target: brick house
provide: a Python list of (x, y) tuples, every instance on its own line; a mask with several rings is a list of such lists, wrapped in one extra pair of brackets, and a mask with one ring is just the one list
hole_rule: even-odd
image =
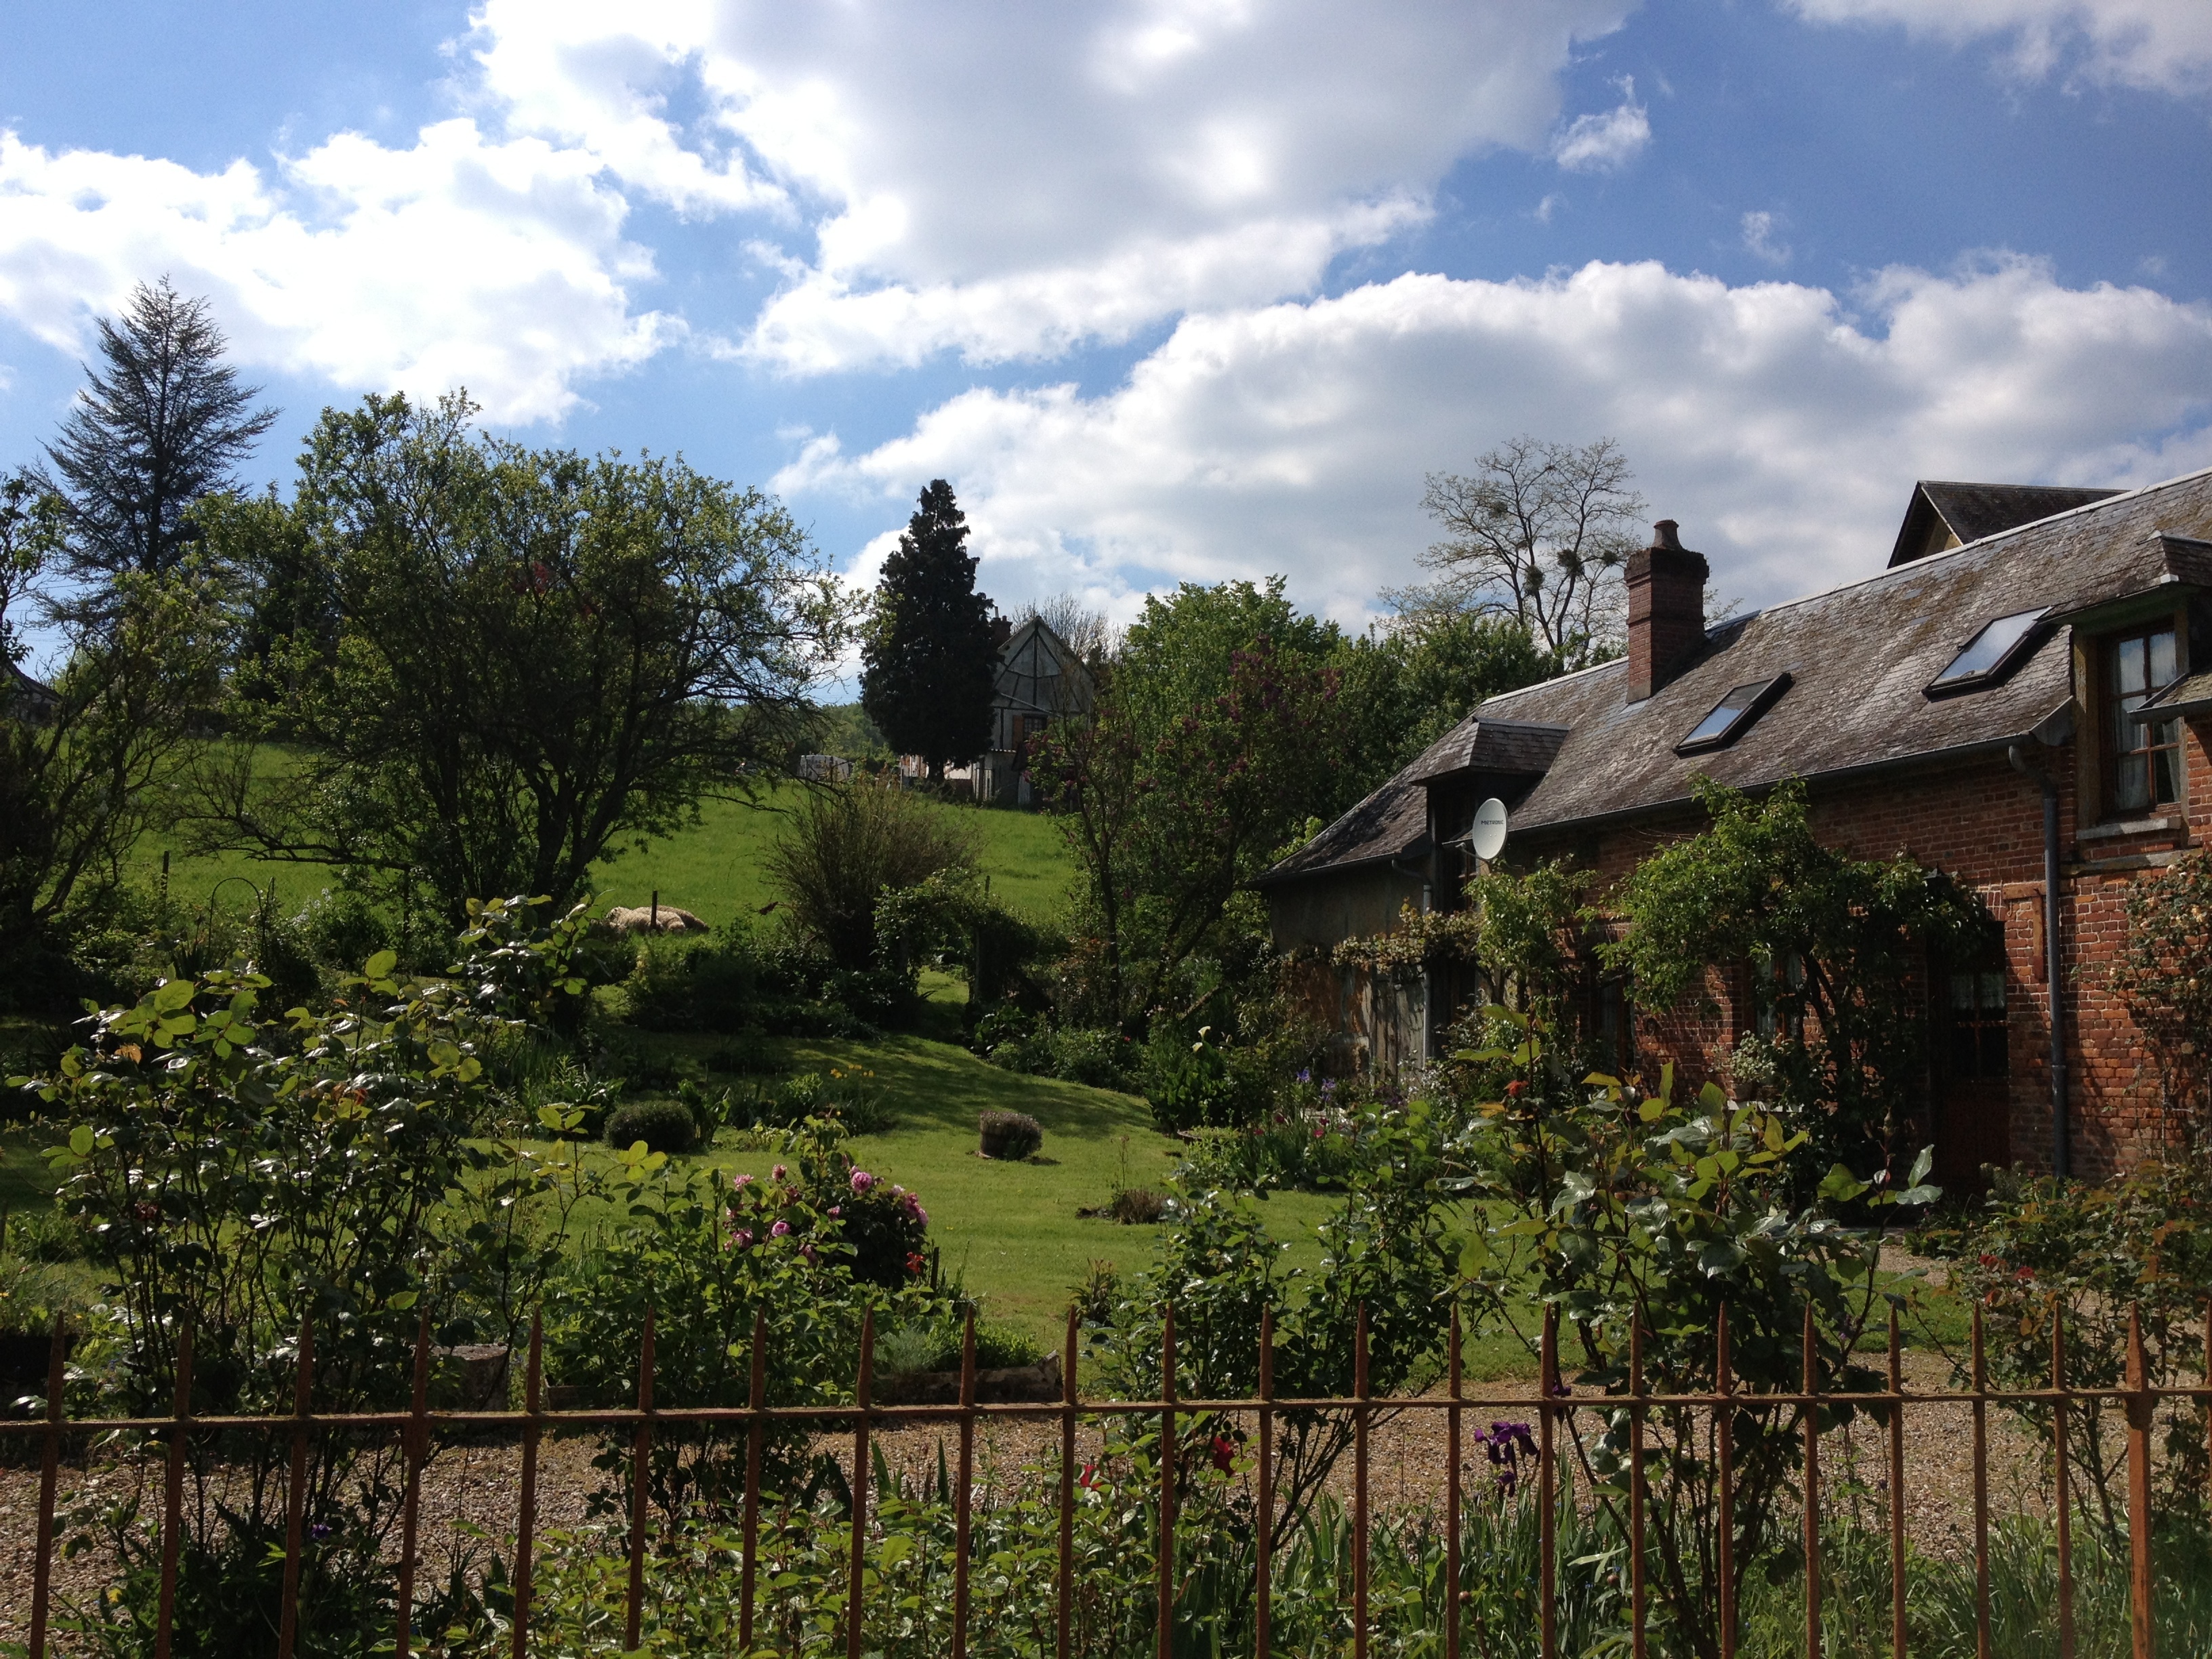
[[(1925, 983), (1934, 1030), (1926, 1095), (1940, 1170), (1959, 1182), (1988, 1162), (2100, 1175), (2130, 1163), (2166, 1135), (2157, 1076), (2104, 973), (2123, 939), (2129, 885), (2212, 834), (2212, 471), (2125, 493), (1926, 483), (1917, 485), (1887, 568), (1876, 576), (1708, 628), (1702, 614), (1708, 567), (1666, 520), (1628, 566), (1628, 649), (1625, 658), (1492, 699), (1261, 881), (1278, 945), (1322, 946), (1391, 927), (1401, 908), (1455, 909), (1475, 862), (1466, 843), (1478, 804), (1495, 796), (1510, 810), (1510, 868), (1561, 856), (1613, 878), (1661, 843), (1702, 827), (1690, 790), (1698, 775), (1753, 791), (1793, 775), (1807, 780), (1817, 834), (1859, 857), (1905, 854), (1974, 890), (2002, 923), (2002, 946), (1981, 963), (1932, 964)], [(1591, 983), (1587, 1019), (1620, 1044), (1623, 1065), (1723, 1081), (1734, 1043), (1759, 1029), (1761, 1001), (1747, 964), (1715, 964), (1708, 977), (1717, 1018), (1631, 1011), (1618, 986)], [(1313, 973), (1310, 997), (1338, 1031), (1346, 1062), (1385, 1065), (1425, 1052), (1473, 988), (1435, 982), (1401, 990), (1333, 968)], [(2062, 1066), (2052, 1066), (2054, 985)]]

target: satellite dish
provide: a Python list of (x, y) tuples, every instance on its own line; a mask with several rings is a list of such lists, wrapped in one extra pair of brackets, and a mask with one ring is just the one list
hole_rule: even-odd
[(1477, 810), (1467, 842), (1477, 858), (1486, 862), (1496, 858), (1505, 844), (1508, 828), (1507, 811), (1502, 801), (1493, 797), (1484, 801)]

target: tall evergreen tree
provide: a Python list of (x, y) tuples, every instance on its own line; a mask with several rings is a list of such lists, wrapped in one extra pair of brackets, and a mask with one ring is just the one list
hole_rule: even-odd
[(988, 746), (998, 652), (990, 601), (975, 588), (977, 559), (965, 551), (968, 530), (950, 485), (940, 478), (927, 485), (896, 549), (884, 562), (863, 652), (862, 704), (866, 712), (896, 752), (921, 756), (936, 779), (946, 763), (972, 760)]
[(165, 276), (157, 285), (137, 284), (118, 320), (100, 319), (100, 367), (86, 366), (89, 381), (47, 453), (57, 475), (55, 485), (67, 504), (71, 571), (101, 590), (105, 579), (127, 572), (161, 574), (178, 564), (195, 536), (185, 512), (200, 496), (232, 487), (236, 466), (277, 417), (274, 409), (251, 407), (260, 388), (240, 384), (235, 370), (222, 361), (227, 343), (204, 300), (179, 295)]

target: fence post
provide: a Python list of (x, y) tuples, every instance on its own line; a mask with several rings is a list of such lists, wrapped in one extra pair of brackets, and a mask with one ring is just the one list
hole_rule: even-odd
[(1172, 1615), (1175, 1578), (1176, 1456), (1175, 1429), (1176, 1341), (1173, 1304), (1164, 1309), (1162, 1355), (1162, 1437), (1160, 1455), (1159, 1541), (1156, 1643), (1158, 1659), (1172, 1659)]
[[(1259, 1462), (1255, 1512), (1255, 1659), (1268, 1659), (1271, 1641), (1273, 1482), (1273, 1412), (1269, 1403), (1273, 1394), (1273, 1332), (1272, 1308), (1262, 1308), (1258, 1362), (1258, 1400)], [(1447, 1612), (1447, 1659), (1456, 1659), (1449, 1646), (1455, 1614)], [(1456, 1316), (1454, 1313), (1455, 1363), (1456, 1352)], [(1456, 1433), (1456, 1412), (1451, 1430)]]
[(2051, 1385), (2053, 1392), (2053, 1443), (2056, 1542), (2058, 1565), (2058, 1614), (2060, 1659), (2075, 1659), (2074, 1586), (2070, 1551), (2070, 1474), (2068, 1443), (2069, 1419), (2063, 1310), (2054, 1308), (2051, 1334)]
[(1072, 1304), (1067, 1311), (1064, 1334), (1062, 1397), (1060, 1412), (1061, 1448), (1056, 1597), (1055, 1659), (1069, 1659), (1072, 1644), (1073, 1606), (1073, 1542), (1078, 1392), (1078, 1310)]
[[(649, 1418), (641, 1418), (634, 1431), (624, 1651), (635, 1651), (641, 1644), (645, 1553), (652, 1428)], [(648, 1305), (641, 1338), (638, 1399), (638, 1411), (647, 1413), (652, 1411), (655, 1367), (656, 1310)]]
[(765, 1406), (765, 1312), (757, 1309), (750, 1353), (749, 1409), (746, 1487), (743, 1522), (743, 1560), (741, 1569), (739, 1650), (744, 1654), (751, 1653), (757, 1581), (760, 1497), (766, 1425), (763, 1414)]
[(192, 1353), (192, 1334), (189, 1325), (179, 1333), (176, 1358), (176, 1394), (164, 1480), (164, 1515), (161, 1543), (161, 1583), (155, 1648), (156, 1659), (170, 1659), (182, 1522), (182, 1485), (189, 1417)]
[(955, 1498), (955, 1569), (951, 1659), (965, 1659), (969, 1607), (969, 1555), (970, 1540), (975, 1415), (976, 1399), (974, 1307), (971, 1303), (964, 1316), (959, 1394), (960, 1416), (959, 1426), (957, 1490)]
[(279, 1659), (291, 1659), (295, 1644), (303, 1536), (307, 1457), (312, 1431), (308, 1423), (312, 1384), (312, 1318), (303, 1316), (298, 1344), (295, 1377), (295, 1421), (292, 1438), (287, 1498), (285, 1559), (280, 1605)]
[(542, 1429), (540, 1419), (542, 1382), (542, 1318), (533, 1312), (526, 1372), (524, 1431), (520, 1474), (520, 1504), (513, 1597), (512, 1659), (526, 1659), (534, 1563), (534, 1530), (536, 1520), (538, 1461)]
[(1971, 1358), (1972, 1392), (1971, 1412), (1976, 1595), (1977, 1659), (1991, 1659), (1990, 1586), (1988, 1546), (1987, 1449), (1987, 1384), (1983, 1311), (1978, 1300), (1972, 1307), (1971, 1331)]
[(1629, 1541), (1632, 1631), (1632, 1659), (1646, 1659), (1647, 1586), (1644, 1534), (1646, 1502), (1644, 1462), (1647, 1407), (1642, 1401), (1645, 1391), (1641, 1321), (1638, 1316), (1631, 1321), (1629, 1352), (1630, 1439)]
[(1808, 1400), (1804, 1408), (1804, 1496), (1803, 1543), (1806, 1566), (1806, 1655), (1814, 1659), (1821, 1653), (1822, 1595), (1820, 1511), (1820, 1382), (1814, 1310), (1809, 1298), (1804, 1308), (1802, 1341), (1802, 1385)]
[(1887, 1339), (1887, 1376), (1890, 1402), (1888, 1446), (1888, 1514), (1892, 1577), (1892, 1638), (1893, 1659), (1907, 1659), (1908, 1646), (1904, 1436), (1900, 1323), (1894, 1304), (1889, 1312)]
[(1735, 1565), (1734, 1556), (1734, 1429), (1733, 1380), (1729, 1326), (1725, 1303), (1721, 1304), (1717, 1318), (1717, 1393), (1715, 1424), (1718, 1484), (1717, 1541), (1719, 1578), (1719, 1627), (1721, 1659), (1734, 1659), (1735, 1650)]
[(1447, 1442), (1445, 1510), (1446, 1552), (1444, 1626), (1444, 1659), (1459, 1659), (1461, 1588), (1461, 1501), (1462, 1408), (1458, 1403), (1463, 1390), (1462, 1334), (1459, 1310), (1455, 1304), (1451, 1314), (1448, 1356), (1448, 1398), (1453, 1402), (1446, 1407)]
[(847, 1638), (848, 1659), (860, 1659), (863, 1649), (866, 1531), (870, 1487), (868, 1462), (873, 1334), (873, 1307), (864, 1312), (856, 1394), (856, 1421), (854, 1442)]
[(1556, 1481), (1553, 1410), (1559, 1385), (1556, 1304), (1546, 1307), (1540, 1354), (1538, 1487), (1540, 1562), (1540, 1638), (1542, 1659), (1557, 1659), (1556, 1577)]
[(51, 1593), (51, 1559), (64, 1408), (66, 1341), (63, 1316), (57, 1314), (50, 1352), (46, 1400), (46, 1426), (41, 1436), (42, 1451), (34, 1579), (27, 1649), (28, 1659), (44, 1659)]
[(429, 1317), (427, 1304), (420, 1313), (414, 1355), (412, 1387), (409, 1420), (402, 1436), (404, 1480), (395, 1644), (395, 1659), (408, 1659), (411, 1641), (411, 1617), (418, 1533), (421, 1470), (428, 1445), (427, 1395), (429, 1354)]
[(1353, 1601), (1353, 1659), (1366, 1659), (1368, 1648), (1369, 1555), (1369, 1408), (1368, 1320), (1364, 1302), (1357, 1308), (1353, 1379), (1354, 1408)]
[(2140, 1307), (2136, 1304), (2130, 1309), (2126, 1378), (2129, 1397), (2126, 1402), (2129, 1522), (2131, 1563), (2130, 1600), (2133, 1659), (2154, 1659), (2150, 1433), (2155, 1402), (2151, 1390), (2142, 1333)]

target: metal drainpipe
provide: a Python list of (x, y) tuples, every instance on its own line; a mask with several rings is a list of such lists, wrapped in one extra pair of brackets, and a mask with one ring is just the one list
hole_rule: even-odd
[(2051, 1094), (2053, 1173), (2062, 1181), (2069, 1175), (2068, 1091), (2065, 1064), (2059, 897), (2059, 812), (2057, 783), (2046, 769), (2029, 760), (2020, 744), (2013, 744), (2007, 752), (2012, 767), (2039, 783), (2042, 795), (2044, 825), (2044, 867), (2046, 975), (2050, 1000), (2050, 1069)]

